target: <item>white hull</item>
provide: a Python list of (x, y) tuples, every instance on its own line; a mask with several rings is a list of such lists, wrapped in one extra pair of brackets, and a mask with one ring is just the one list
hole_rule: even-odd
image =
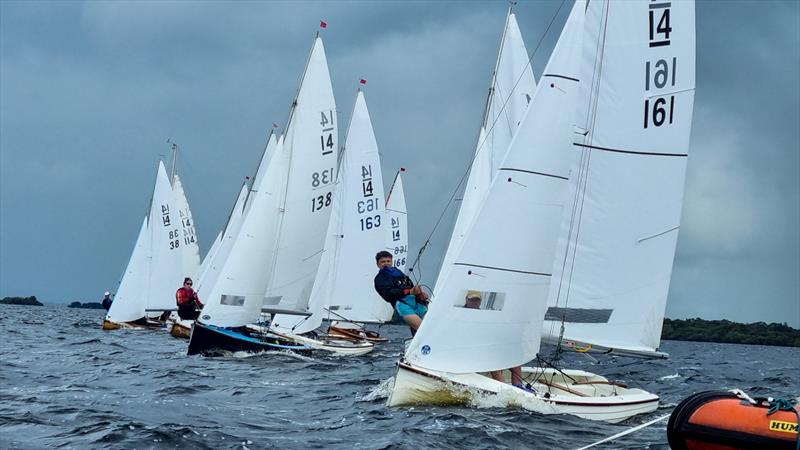
[(654, 411), (658, 407), (659, 397), (637, 388), (628, 388), (611, 383), (603, 377), (580, 370), (566, 370), (560, 371), (530, 367), (523, 367), (523, 379), (540, 381), (530, 383), (537, 393), (532, 393), (505, 383), (500, 382), (482, 374), (454, 374), (423, 369), (401, 361), (393, 388), (388, 400), (388, 406), (476, 404), (483, 399), (490, 400), (485, 404), (492, 404), (491, 399), (499, 399), (503, 406), (513, 406), (544, 414), (570, 414), (586, 419), (617, 423), (635, 415)]
[(282, 338), (294, 341), (299, 344), (307, 345), (317, 351), (324, 351), (333, 353), (340, 356), (358, 356), (366, 354), (373, 350), (374, 344), (364, 341), (355, 342), (345, 339), (338, 339), (330, 337), (322, 337), (315, 339), (311, 337), (289, 333), (280, 333), (270, 330), (270, 333)]

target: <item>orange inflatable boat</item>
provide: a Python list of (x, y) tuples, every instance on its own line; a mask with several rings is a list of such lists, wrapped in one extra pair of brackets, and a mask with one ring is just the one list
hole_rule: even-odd
[(776, 450), (780, 449), (793, 450), (798, 449), (798, 419), (797, 410), (788, 401), (769, 399), (753, 399), (739, 391), (707, 391), (695, 394), (682, 401), (673, 411), (670, 417), (667, 429), (669, 446), (674, 450), (724, 450), (741, 449)]

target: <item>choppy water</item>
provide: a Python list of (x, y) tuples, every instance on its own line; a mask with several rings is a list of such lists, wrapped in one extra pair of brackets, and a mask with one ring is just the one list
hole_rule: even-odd
[[(753, 395), (797, 397), (800, 393), (800, 349), (665, 341), (662, 348), (672, 355), (668, 361), (644, 361), (612, 358), (590, 368), (591, 363), (579, 355), (571, 355), (569, 367), (588, 369), (662, 395), (660, 410), (616, 425), (586, 421), (569, 416), (542, 416), (519, 409), (426, 407), (390, 409), (384, 405), (402, 343), (409, 333), (404, 327), (382, 327), (393, 341), (360, 358), (308, 357), (277, 354), (210, 359), (185, 356), (187, 342), (173, 338), (165, 331), (101, 331), (102, 311), (47, 307), (0, 306), (0, 448), (268, 448), (521, 448), (564, 449), (583, 446), (667, 413), (683, 398), (699, 390), (741, 388)], [(601, 447), (619, 449), (667, 448), (665, 421)]]

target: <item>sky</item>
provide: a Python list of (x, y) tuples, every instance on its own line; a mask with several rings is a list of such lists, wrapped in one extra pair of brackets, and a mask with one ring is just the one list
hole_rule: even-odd
[[(0, 2), (0, 296), (35, 295), (44, 302), (99, 301), (104, 290), (114, 291), (126, 264), (149, 201), (158, 160), (169, 155), (168, 138), (181, 146), (178, 165), (204, 253), (223, 225), (244, 177), (254, 172), (273, 122), (283, 127), (320, 20), (327, 21), (324, 38), (341, 124), (349, 119), (360, 77), (368, 80), (364, 89), (380, 150), (386, 184), (402, 165), (409, 215), (411, 256), (418, 254), (472, 158), (507, 9), (502, 1), (396, 2), (388, 1), (240, 2), (4, 1)], [(696, 6), (697, 44), (696, 93), (683, 214), (666, 315), (670, 318), (726, 319), (741, 322), (781, 322), (800, 329), (800, 3), (791, 1), (699, 1)], [(517, 3), (515, 10), (538, 80), (570, 8), (549, 0)], [(451, 204), (422, 256), (418, 273), (425, 283), (433, 285), (457, 211)]]

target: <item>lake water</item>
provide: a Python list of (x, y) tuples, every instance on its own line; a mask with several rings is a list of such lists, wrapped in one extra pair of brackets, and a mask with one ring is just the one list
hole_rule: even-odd
[[(672, 358), (660, 362), (608, 357), (595, 364), (579, 354), (567, 355), (568, 367), (586, 369), (660, 395), (662, 400), (658, 411), (614, 425), (588, 421), (570, 416), (544, 416), (518, 409), (421, 407), (390, 409), (384, 405), (408, 329), (400, 326), (384, 326), (381, 331), (393, 340), (363, 357), (341, 358), (316, 355), (312, 358), (280, 354), (210, 358), (184, 356), (188, 342), (170, 337), (167, 331), (100, 330), (104, 311), (73, 309), (58, 306), (30, 307), (0, 305), (0, 448), (250, 448), (460, 448), (517, 448), (566, 449), (580, 447), (666, 414), (684, 397), (701, 390), (741, 388), (753, 396), (797, 397), (800, 393), (800, 349), (794, 348), (664, 341), (662, 347)], [(668, 449), (665, 421), (597, 448), (616, 449)]]

